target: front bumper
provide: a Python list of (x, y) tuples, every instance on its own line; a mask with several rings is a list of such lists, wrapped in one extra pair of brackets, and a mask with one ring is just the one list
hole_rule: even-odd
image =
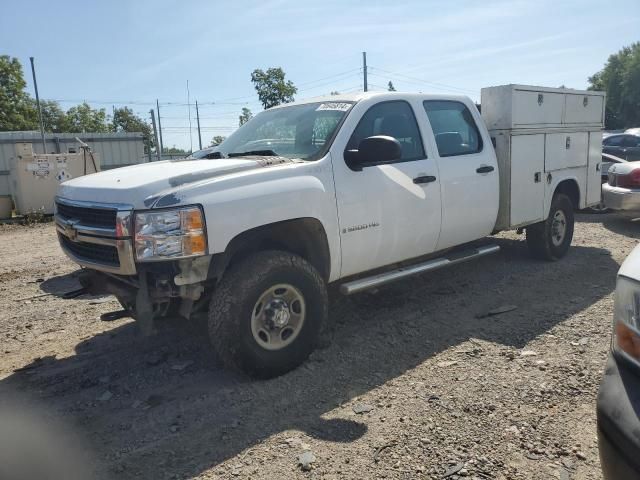
[(604, 480), (617, 480), (636, 479), (640, 478), (640, 375), (630, 366), (610, 353), (600, 388), (597, 403), (598, 444)]
[(616, 210), (640, 211), (640, 190), (631, 189), (620, 187), (615, 187), (606, 183), (602, 185), (603, 201), (606, 207)]

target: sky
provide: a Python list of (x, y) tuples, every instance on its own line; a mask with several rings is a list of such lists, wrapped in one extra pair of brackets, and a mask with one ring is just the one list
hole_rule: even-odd
[[(481, 87), (513, 83), (586, 89), (588, 76), (602, 69), (609, 55), (640, 39), (640, 0), (612, 0), (608, 2), (585, 0), (493, 0), (345, 1), (265, 0), (260, 1), (120, 0), (103, 1), (57, 0), (1, 0), (0, 5), (0, 53), (17, 57), (23, 64), (30, 94), (34, 95), (28, 57), (35, 57), (40, 98), (58, 100), (65, 109), (83, 101), (109, 112), (115, 107), (127, 105), (147, 120), (159, 100), (164, 146), (199, 149), (194, 106), (187, 103), (199, 102), (203, 147), (216, 135), (227, 135), (237, 128), (239, 112), (245, 106), (257, 114), (262, 108), (249, 77), (255, 68), (281, 67), (298, 88), (297, 100), (335, 91), (348, 92), (363, 89), (362, 52), (367, 51), (369, 90), (385, 90), (391, 80), (398, 91), (463, 94), (479, 101)], [(189, 107), (193, 123), (189, 128)]]

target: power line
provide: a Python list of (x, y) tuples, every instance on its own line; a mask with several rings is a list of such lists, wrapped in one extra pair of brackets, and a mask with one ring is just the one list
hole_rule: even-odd
[[(173, 101), (157, 102), (153, 100), (111, 100), (77, 99), (59, 99), (49, 98), (45, 100), (61, 103), (72, 103), (76, 104), (87, 103), (99, 105), (133, 105), (144, 106), (187, 107), (195, 106), (195, 102)], [(213, 107), (223, 105), (246, 105), (250, 102), (234, 102), (237, 100), (250, 99), (258, 102), (260, 98), (255, 94), (226, 98), (210, 101), (198, 102), (199, 107)], [(343, 80), (358, 75), (362, 68), (358, 67), (353, 69), (330, 75), (305, 82), (300, 83), (296, 86), (302, 87), (331, 79), (338, 79)], [(298, 91), (305, 91), (314, 89), (334, 82), (329, 82), (302, 89)]]
[(332, 75), (315, 80), (298, 84), (298, 86), (305, 86), (314, 83), (337, 77), (339, 77), (348, 74), (347, 77), (349, 77), (355, 74), (355, 72), (358, 72), (358, 76), (361, 69), (362, 68), (358, 67), (344, 72), (333, 75)]
[[(477, 91), (458, 87), (442, 83), (430, 81), (398, 73), (393, 72), (383, 69), (376, 67), (368, 67), (371, 69), (386, 73), (389, 75), (393, 76), (399, 81), (403, 81), (411, 83), (415, 83), (426, 84), (439, 89), (471, 93), (477, 93)], [(370, 75), (375, 75), (379, 77), (386, 78), (382, 75), (373, 73)], [(396, 78), (398, 77), (403, 77), (401, 78)]]

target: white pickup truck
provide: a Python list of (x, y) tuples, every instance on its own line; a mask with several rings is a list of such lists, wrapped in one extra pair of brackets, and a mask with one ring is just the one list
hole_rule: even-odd
[(138, 320), (143, 331), (152, 331), (154, 319), (171, 314), (186, 317), (208, 310), (210, 338), (225, 363), (258, 377), (276, 376), (298, 366), (311, 353), (328, 314), (327, 283), (339, 283), (341, 293), (350, 294), (408, 276), (446, 266), (498, 251), (497, 245), (467, 244), (505, 229), (526, 229), (526, 241), (535, 257), (556, 261), (566, 253), (573, 236), (574, 210), (600, 202), (600, 166), (604, 95), (598, 92), (509, 85), (482, 89), (481, 114), (471, 99), (462, 96), (395, 93), (361, 93), (327, 97), (283, 105), (262, 112), (235, 132), (206, 158), (164, 161), (111, 170), (67, 181), (58, 190), (55, 221), (63, 251), (85, 269), (80, 281), (88, 292), (115, 294), (126, 314)]

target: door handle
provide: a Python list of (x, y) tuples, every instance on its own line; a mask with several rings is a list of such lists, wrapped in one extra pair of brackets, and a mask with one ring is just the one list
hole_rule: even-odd
[(413, 179), (413, 183), (416, 184), (422, 184), (434, 182), (436, 181), (436, 177), (434, 176), (420, 176)]
[(481, 174), (484, 173), (488, 173), (494, 171), (494, 167), (492, 166), (484, 165), (486, 166), (480, 166), (480, 167), (476, 169), (476, 172)]

